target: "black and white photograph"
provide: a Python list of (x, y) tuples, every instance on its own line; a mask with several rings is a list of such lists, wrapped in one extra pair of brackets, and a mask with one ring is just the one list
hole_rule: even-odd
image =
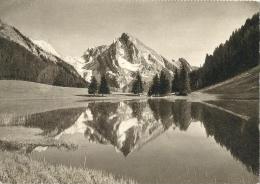
[(259, 183), (259, 79), (260, 65), (259, 50), (260, 30), (259, 17), (260, 1), (184, 0), (0, 0), (0, 184), (255, 184)]

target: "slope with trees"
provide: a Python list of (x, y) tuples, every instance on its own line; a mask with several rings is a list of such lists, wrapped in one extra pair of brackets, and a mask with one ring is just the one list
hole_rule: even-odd
[(33, 43), (30, 39), (25, 36), (15, 28), (4, 23), (0, 21), (0, 80), (21, 80), (41, 83), (59, 86), (74, 87), (86, 87), (87, 85), (86, 81), (81, 77), (73, 67), (58, 57), (51, 54), (42, 49)]
[(193, 90), (203, 88), (223, 81), (235, 76), (256, 66), (259, 64), (259, 12), (251, 18), (246, 20), (245, 24), (239, 29), (234, 31), (228, 40), (224, 44), (220, 44), (214, 51), (212, 55), (206, 55), (205, 62), (203, 66), (197, 70), (193, 71), (190, 75), (191, 79), (191, 85)]

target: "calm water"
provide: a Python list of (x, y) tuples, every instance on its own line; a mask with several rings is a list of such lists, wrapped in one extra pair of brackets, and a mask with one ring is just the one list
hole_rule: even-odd
[(231, 113), (200, 103), (194, 103), (183, 101), (150, 100), (146, 101), (124, 101), (115, 103), (109, 102), (90, 102), (85, 107), (57, 110), (33, 114), (17, 118), (7, 125), (20, 126), (27, 128), (40, 129), (40, 136), (77, 144), (78, 148), (72, 150), (39, 146), (34, 148), (29, 151), (32, 158), (39, 160), (44, 159), (53, 164), (61, 164), (78, 167), (86, 167), (110, 172), (119, 177), (131, 178), (141, 183), (158, 183), (162, 184), (181, 183), (251, 183), (257, 183), (258, 179), (259, 151), (259, 134), (257, 114), (250, 116), (248, 121)]

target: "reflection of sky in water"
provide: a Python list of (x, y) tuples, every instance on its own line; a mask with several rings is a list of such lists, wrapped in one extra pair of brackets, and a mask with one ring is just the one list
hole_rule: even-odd
[(42, 135), (69, 142), (79, 145), (78, 149), (73, 151), (59, 150), (54, 147), (50, 148), (36, 147), (32, 154), (33, 158), (40, 159), (44, 158), (49, 162), (57, 164), (61, 163), (78, 167), (82, 167), (84, 160), (87, 167), (111, 172), (117, 175), (123, 175), (145, 183), (159, 183), (186, 182), (205, 183), (215, 181), (222, 183), (224, 182), (243, 183), (243, 180), (255, 183), (257, 176), (252, 175), (252, 169), (256, 174), (258, 167), (258, 139), (259, 135), (257, 122), (252, 121), (246, 122), (232, 115), (214, 108), (207, 107), (203, 104), (180, 101), (173, 103), (166, 100), (151, 100), (142, 102), (130, 101), (118, 103), (89, 103), (87, 108), (64, 109), (31, 115), (25, 122), (23, 126), (43, 129)]

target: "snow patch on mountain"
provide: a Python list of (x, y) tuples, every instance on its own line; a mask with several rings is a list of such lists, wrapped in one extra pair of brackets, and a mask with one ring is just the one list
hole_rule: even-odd
[(118, 135), (122, 135), (124, 133), (129, 129), (132, 127), (137, 126), (138, 124), (138, 122), (137, 118), (131, 118), (129, 119), (128, 119), (124, 121), (121, 122), (119, 127), (118, 130)]
[[(83, 67), (85, 64), (85, 60), (81, 57), (63, 56), (58, 53), (51, 44), (43, 40), (32, 40), (34, 44), (35, 44), (45, 51), (51, 54), (60, 58), (66, 62), (67, 63), (73, 66), (80, 76), (86, 79), (86, 81), (90, 81), (92, 75), (91, 71), (87, 71), (85, 75), (84, 76), (85, 71), (84, 71)], [(45, 55), (45, 57), (50, 57), (46, 55)]]
[[(85, 60), (81, 57), (74, 57), (70, 56), (66, 56), (62, 58), (64, 59), (64, 61), (73, 66), (76, 70), (82, 77), (86, 79), (84, 76), (85, 70), (83, 68), (85, 64)], [(90, 79), (91, 77), (92, 76), (88, 77), (87, 76), (88, 80), (85, 81), (89, 81), (89, 77)]]
[(138, 64), (133, 64), (129, 62), (123, 58), (122, 57), (118, 57), (118, 63), (121, 68), (131, 71), (136, 72), (138, 70), (139, 66)]
[[(2, 37), (8, 40), (10, 40), (22, 46), (35, 55), (41, 57), (43, 57), (49, 60), (54, 63), (60, 62), (52, 52), (57, 53), (53, 48), (52, 46), (47, 43), (43, 41), (35, 41), (35, 43), (34, 44), (34, 40), (30, 39), (25, 36), (18, 30), (14, 27), (6, 24), (1, 21), (0, 24), (0, 37)], [(49, 50), (44, 50), (47, 49)]]
[(46, 51), (60, 58), (61, 58), (61, 55), (54, 49), (52, 45), (47, 42), (43, 40), (32, 40), (33, 42), (34, 43), (41, 48)]

